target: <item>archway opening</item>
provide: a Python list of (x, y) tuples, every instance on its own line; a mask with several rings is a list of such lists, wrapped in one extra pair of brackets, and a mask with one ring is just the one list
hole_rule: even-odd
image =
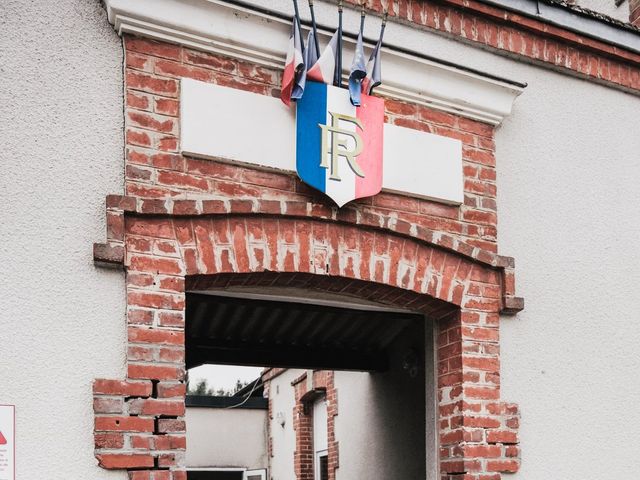
[[(203, 480), (268, 478), (274, 480), (337, 480), (362, 477), (372, 479), (427, 478), (427, 440), (435, 435), (435, 426), (427, 423), (435, 417), (424, 406), (434, 399), (427, 392), (435, 392), (433, 369), (433, 324), (424, 314), (371, 298), (291, 285), (245, 285), (189, 289), (186, 298), (186, 362), (191, 384), (187, 402), (187, 463), (189, 479)], [(220, 368), (233, 369), (239, 366), (256, 366), (256, 379), (221, 397), (215, 373), (205, 375), (213, 395), (194, 395), (194, 389), (205, 370), (221, 372)]]

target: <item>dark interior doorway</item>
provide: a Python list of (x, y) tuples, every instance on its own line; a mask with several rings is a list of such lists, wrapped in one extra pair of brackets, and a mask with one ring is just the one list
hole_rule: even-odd
[(412, 323), (425, 321), (422, 315), (374, 305), (370, 302), (348, 303), (334, 298), (314, 299), (288, 294), (286, 302), (282, 296), (267, 295), (253, 291), (187, 293), (186, 359), (187, 369), (208, 363), (242, 365), (267, 365), (272, 367), (368, 371), (385, 371), (389, 365), (389, 347)]

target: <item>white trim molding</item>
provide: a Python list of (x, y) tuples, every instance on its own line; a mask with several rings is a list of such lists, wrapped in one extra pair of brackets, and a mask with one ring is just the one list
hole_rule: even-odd
[[(263, 66), (282, 69), (292, 21), (281, 13), (226, 0), (104, 0), (109, 21), (120, 35), (127, 33), (182, 45), (239, 59)], [(375, 90), (379, 95), (424, 105), (496, 125), (509, 115), (515, 98), (522, 93), (525, 84), (504, 79), (448, 64), (442, 63), (386, 45), (383, 49), (383, 84)], [(352, 35), (344, 39), (345, 51), (349, 51), (344, 65), (349, 66), (354, 43)], [(332, 32), (319, 28), (320, 42), (326, 43)], [(345, 34), (354, 33), (345, 28)], [(350, 15), (357, 13), (344, 11)]]

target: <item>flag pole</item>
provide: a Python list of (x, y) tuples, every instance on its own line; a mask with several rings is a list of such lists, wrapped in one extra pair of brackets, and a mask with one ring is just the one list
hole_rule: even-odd
[(365, 7), (364, 0), (362, 0), (361, 3), (361, 10), (360, 29), (360, 34), (363, 35), (365, 19), (365, 15), (366, 15), (365, 11)]
[(313, 0), (309, 0), (309, 7), (311, 15), (313, 35), (315, 43), (316, 58), (320, 58), (320, 51), (317, 34), (317, 28), (316, 24), (314, 8), (313, 4)]
[(294, 9), (295, 15), (295, 21), (297, 20), (298, 31), (300, 39), (301, 45), (301, 49), (304, 57), (305, 46), (304, 45), (304, 38), (302, 34), (301, 24), (300, 19), (299, 10), (297, 0), (293, 0)]
[[(382, 43), (388, 15), (388, 10), (385, 8), (383, 12), (383, 16), (381, 26), (379, 38), (376, 49), (380, 49), (382, 47)], [(375, 87), (375, 86), (372, 86), (369, 92), (370, 95)]]
[(388, 14), (388, 10), (386, 8), (383, 13), (383, 17), (381, 27), (380, 35), (379, 39), (379, 43), (382, 44), (382, 40), (383, 38), (386, 25), (387, 21)]
[(342, 87), (342, 24), (343, 4), (343, 0), (339, 0), (338, 5), (339, 20), (338, 33), (338, 40), (337, 69), (336, 67), (337, 85), (338, 87)]

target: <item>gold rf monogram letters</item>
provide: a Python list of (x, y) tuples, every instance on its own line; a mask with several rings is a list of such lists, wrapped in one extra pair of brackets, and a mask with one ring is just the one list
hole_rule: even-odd
[[(363, 129), (361, 121), (357, 118), (342, 114), (330, 112), (331, 118), (331, 125), (325, 125), (319, 124), (321, 131), (321, 158), (320, 167), (325, 168), (330, 168), (330, 179), (339, 181), (341, 180), (338, 170), (338, 157), (344, 157), (347, 161), (349, 166), (357, 176), (364, 178), (365, 174), (356, 161), (356, 157), (362, 153), (363, 147), (363, 142), (361, 136), (355, 131), (351, 131), (340, 127), (340, 121), (354, 124), (362, 130)], [(355, 144), (353, 150), (348, 150), (348, 137), (352, 138)], [(328, 160), (329, 155), (331, 159), (330, 166)], [(331, 139), (329, 142), (329, 135)]]

